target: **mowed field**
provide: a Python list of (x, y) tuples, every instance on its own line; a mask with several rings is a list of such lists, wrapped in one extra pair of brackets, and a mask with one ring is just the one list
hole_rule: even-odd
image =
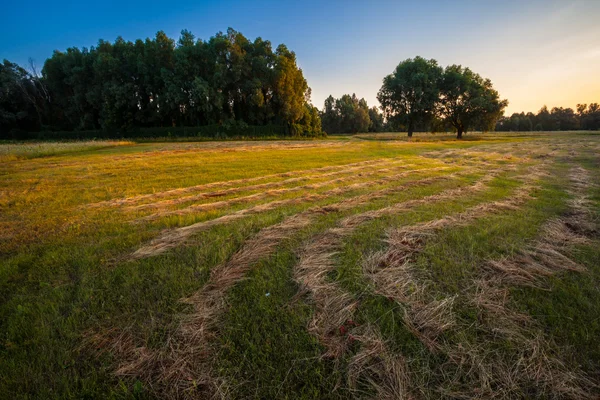
[(98, 142), (0, 145), (0, 399), (245, 398), (281, 399), (599, 398), (600, 376), (600, 133), (562, 133), (470, 135), (461, 142), (444, 135), (418, 135), (410, 142), (401, 134), (362, 135), (315, 141), (168, 143)]

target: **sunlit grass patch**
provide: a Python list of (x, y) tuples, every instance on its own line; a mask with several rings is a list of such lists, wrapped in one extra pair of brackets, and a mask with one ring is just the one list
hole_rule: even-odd
[(70, 142), (31, 142), (0, 144), (0, 162), (4, 162), (25, 159), (62, 155), (72, 153), (95, 150), (112, 147), (133, 145), (135, 143), (128, 141), (114, 141), (94, 140), (92, 141)]

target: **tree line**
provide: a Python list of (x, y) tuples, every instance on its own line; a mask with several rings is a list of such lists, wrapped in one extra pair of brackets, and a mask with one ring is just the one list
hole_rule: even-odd
[(226, 33), (219, 32), (205, 42), (185, 29), (176, 42), (160, 30), (153, 39), (126, 41), (119, 37), (113, 43), (101, 40), (92, 48), (69, 48), (65, 52), (55, 51), (39, 72), (31, 60), (28, 70), (5, 59), (0, 66), (0, 139), (27, 138), (27, 132), (58, 132), (58, 138), (65, 132), (114, 132), (118, 135), (143, 130), (142, 135), (159, 135), (178, 129), (181, 135), (209, 135), (223, 131), (254, 136), (275, 135), (319, 136), (324, 134), (395, 131), (407, 131), (409, 137), (416, 131), (455, 131), (459, 139), (468, 130), (488, 130), (511, 131), (600, 129), (600, 104), (578, 104), (577, 109), (544, 107), (537, 113), (516, 113), (508, 117), (502, 116), (508, 101), (501, 99), (490, 80), (461, 65), (440, 66), (436, 60), (419, 57), (402, 61), (383, 81), (377, 97), (381, 107), (369, 107), (365, 99), (347, 93), (340, 98), (327, 97), (321, 112), (310, 103), (311, 89), (297, 64), (295, 53), (281, 43), (274, 51), (270, 42), (261, 38), (251, 41), (230, 27)]
[(322, 128), (325, 132), (334, 134), (339, 133), (378, 132), (384, 131), (386, 127), (383, 116), (375, 106), (369, 108), (364, 97), (359, 100), (355, 94), (345, 94), (341, 98), (337, 99), (330, 95), (324, 102), (324, 107), (320, 114), (322, 124)]
[(96, 46), (89, 48), (68, 48), (66, 52), (56, 51), (44, 64), (40, 74), (32, 63), (29, 71), (5, 59), (0, 66), (0, 130), (4, 138), (11, 132), (48, 130), (118, 130), (123, 131), (154, 127), (204, 126), (214, 124), (234, 127), (255, 126), (283, 126), (289, 134), (313, 136), (321, 134), (321, 123), (318, 109), (310, 104), (310, 89), (296, 61), (296, 54), (281, 43), (274, 51), (270, 42), (259, 38), (251, 41), (231, 28), (225, 33), (220, 32), (205, 42), (184, 29), (176, 42), (160, 30), (153, 39), (127, 41), (119, 37), (112, 43), (101, 39)]
[(496, 131), (554, 131), (577, 130), (600, 130), (600, 104), (595, 103), (588, 104), (578, 104), (576, 110), (569, 108), (555, 107), (550, 110), (544, 105), (536, 114), (530, 112), (513, 113), (510, 117), (503, 117), (498, 120), (496, 127)]
[(325, 100), (321, 115), (323, 129), (329, 133), (349, 133), (406, 130), (410, 138), (414, 131), (446, 131), (453, 128), (459, 139), (469, 130), (493, 130), (497, 120), (501, 117), (508, 102), (500, 99), (498, 92), (494, 89), (491, 81), (470, 70), (459, 65), (452, 65), (442, 69), (434, 59), (428, 60), (418, 56), (413, 59), (408, 59), (400, 63), (391, 74), (385, 77), (377, 98), (381, 105), (382, 113), (375, 107), (369, 108), (364, 99), (358, 100), (355, 95), (344, 95), (339, 100), (330, 96)]

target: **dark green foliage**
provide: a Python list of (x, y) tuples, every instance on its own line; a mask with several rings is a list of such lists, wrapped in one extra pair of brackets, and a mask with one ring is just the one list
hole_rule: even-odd
[(587, 104), (578, 104), (577, 107), (580, 128), (587, 130), (600, 130), (600, 104), (596, 103), (592, 103), (588, 106)]
[(383, 132), (385, 129), (385, 123), (383, 115), (379, 111), (378, 107), (372, 106), (374, 107), (369, 108), (369, 117), (370, 119), (369, 132)]
[(477, 128), (484, 131), (493, 129), (497, 120), (502, 116), (504, 108), (508, 105), (508, 101), (500, 99), (498, 92), (494, 89), (490, 80), (484, 78), (468, 69), (458, 65), (447, 66), (440, 82), (440, 114), (456, 129), (458, 139), (462, 138), (462, 134), (470, 129)]
[(408, 59), (400, 63), (392, 74), (385, 77), (381, 88), (377, 96), (382, 105), (385, 116), (390, 124), (406, 128), (409, 138), (416, 129), (425, 129), (433, 131), (445, 130), (449, 125), (454, 128), (459, 139), (468, 129), (491, 130), (509, 102), (500, 99), (497, 91), (493, 89), (491, 81), (459, 65), (447, 66), (444, 71), (434, 59), (428, 60), (418, 56), (413, 59)]
[(496, 130), (501, 131), (549, 131), (582, 130), (596, 130), (600, 129), (600, 105), (597, 103), (592, 103), (588, 106), (587, 104), (578, 104), (576, 112), (570, 108), (554, 107), (550, 112), (545, 105), (539, 110), (537, 114), (530, 113), (514, 113), (509, 117), (504, 117), (499, 120), (496, 125)]
[(40, 79), (36, 76), (35, 71), (30, 72), (19, 66), (6, 60), (0, 66), (0, 132), (7, 132), (0, 137), (5, 136), (6, 138), (23, 139), (28, 138), (27, 131), (39, 130), (42, 126), (46, 103), (48, 96), (46, 89)]
[(249, 125), (241, 121), (228, 121), (222, 125), (215, 124), (200, 126), (192, 126), (144, 128), (137, 128), (126, 130), (96, 130), (74, 131), (51, 131), (29, 132), (29, 138), (43, 140), (59, 140), (63, 139), (74, 140), (104, 139), (167, 138), (185, 138), (219, 139), (264, 138), (290, 136), (319, 136), (317, 133), (310, 134), (305, 130), (294, 132), (282, 125)]
[(435, 109), (439, 96), (439, 89), (438, 84), (443, 70), (438, 65), (436, 60), (427, 60), (418, 56), (413, 59), (408, 59), (400, 63), (392, 74), (385, 77), (381, 88), (377, 96), (385, 115), (388, 119), (395, 120), (406, 126), (410, 138), (417, 124), (427, 122), (432, 119), (435, 114)]
[[(278, 126), (284, 129), (259, 129), (261, 137), (280, 131), (288, 135), (305, 136), (321, 136), (320, 123), (316, 112), (309, 103), (310, 90), (301, 70), (297, 65), (295, 53), (280, 45), (274, 52), (270, 42), (259, 38), (252, 42), (231, 27), (226, 33), (218, 33), (207, 41), (197, 40), (192, 33), (184, 29), (177, 43), (160, 30), (153, 39), (126, 41), (119, 37), (113, 43), (100, 40), (97, 46), (86, 49), (70, 48), (65, 52), (56, 51), (45, 63), (40, 79), (6, 60), (0, 71), (0, 138), (16, 138), (9, 131), (16, 129), (32, 132), (47, 131), (103, 131), (93, 137), (131, 137), (150, 128), (161, 128), (160, 132), (167, 132), (167, 127), (177, 131), (189, 126), (194, 136), (209, 136), (217, 132), (224, 133), (233, 125), (242, 129), (236, 136), (245, 136), (248, 126)], [(44, 133), (35, 137), (57, 137), (57, 133)], [(73, 136), (87, 136), (75, 132)]]
[(334, 99), (331, 95), (325, 100), (323, 110), (321, 113), (322, 126), (324, 131), (330, 133), (351, 133), (366, 132), (370, 130), (371, 124), (370, 116), (372, 112), (368, 107), (366, 100), (363, 98), (359, 100), (355, 94), (351, 96), (347, 94), (338, 99)]

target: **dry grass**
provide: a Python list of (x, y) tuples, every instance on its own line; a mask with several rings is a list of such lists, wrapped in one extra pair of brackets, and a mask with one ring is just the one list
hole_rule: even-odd
[[(582, 168), (574, 168), (571, 174), (572, 186), (570, 190), (574, 197), (571, 203), (571, 211), (567, 217), (551, 220), (543, 228), (539, 238), (514, 256), (498, 260), (490, 260), (474, 283), (474, 289), (467, 293), (469, 300), (479, 311), (481, 338), (473, 343), (462, 343), (458, 346), (447, 346), (444, 350), (453, 365), (458, 366), (454, 383), (463, 382), (466, 376), (468, 385), (454, 385), (462, 388), (446, 395), (463, 398), (513, 398), (527, 392), (527, 388), (535, 387), (537, 395), (552, 398), (587, 399), (595, 398), (598, 386), (578, 368), (567, 365), (550, 350), (551, 346), (541, 328), (537, 326), (529, 316), (511, 310), (509, 306), (510, 288), (516, 286), (543, 286), (543, 278), (562, 271), (584, 272), (584, 269), (564, 254), (570, 246), (586, 243), (588, 239), (570, 226), (593, 226), (593, 222), (585, 219), (590, 213), (584, 206), (586, 202), (586, 190), (590, 185), (589, 178)], [(498, 335), (514, 345), (510, 357), (493, 351), (485, 340), (493, 341)]]
[[(208, 283), (199, 291), (184, 301), (194, 307), (192, 313), (186, 317), (175, 337), (170, 340), (168, 349), (159, 351), (151, 351), (146, 348), (139, 348), (128, 352), (133, 358), (126, 359), (118, 370), (118, 374), (135, 377), (149, 384), (160, 396), (199, 398), (209, 395), (213, 396), (223, 390), (223, 382), (214, 377), (210, 356), (212, 352), (211, 342), (217, 330), (216, 322), (226, 308), (225, 296), (228, 289), (241, 280), (251, 267), (261, 259), (268, 257), (282, 241), (314, 222), (315, 216), (345, 210), (367, 203), (382, 194), (377, 191), (325, 207), (315, 207), (286, 219), (280, 223), (261, 230), (257, 235), (246, 242), (241, 250), (234, 254), (228, 262), (213, 269)], [(432, 177), (427, 180), (410, 182), (400, 186), (404, 189), (408, 186), (420, 185), (431, 182)], [(331, 296), (331, 304), (347, 304), (346, 298)], [(191, 383), (189, 377), (195, 377)], [(351, 304), (346, 310), (351, 310)]]
[[(132, 259), (144, 258), (157, 255), (182, 244), (192, 235), (220, 224), (228, 223), (247, 216), (272, 210), (280, 207), (306, 203), (326, 199), (331, 196), (340, 195), (354, 190), (366, 188), (387, 183), (408, 175), (415, 171), (407, 171), (397, 175), (385, 177), (377, 180), (361, 182), (332, 189), (320, 194), (309, 194), (296, 198), (275, 201), (258, 205), (216, 218), (212, 220), (205, 221), (179, 228), (168, 230), (147, 245), (141, 247), (131, 255)], [(428, 184), (436, 181), (452, 179), (454, 175), (427, 178), (372, 192), (366, 195), (361, 195), (339, 202), (348, 207), (398, 192), (410, 187)]]
[[(592, 338), (598, 330), (596, 284), (597, 190), (590, 191), (600, 160), (586, 135), (559, 135), (538, 139), (518, 138), (511, 144), (499, 137), (483, 141), (395, 144), (350, 140), (333, 145), (281, 143), (141, 144), (5, 163), (1, 202), (0, 241), (5, 254), (1, 291), (4, 295), (1, 349), (6, 358), (0, 381), (0, 398), (104, 397), (109, 398), (499, 398), (594, 398), (598, 357)], [(562, 178), (547, 178), (537, 191), (535, 179), (516, 177), (526, 183), (515, 191), (513, 178), (530, 165), (547, 162), (563, 172), (565, 163), (583, 163), (570, 171), (572, 185), (560, 185)], [(434, 218), (441, 219), (388, 232), (386, 249), (377, 253), (383, 226)], [(194, 248), (180, 249), (173, 256), (136, 261), (188, 243)], [(468, 208), (463, 214), (456, 211), (507, 193), (518, 195)], [(143, 242), (153, 230), (166, 226), (182, 228), (161, 231), (152, 243)], [(497, 251), (508, 256), (483, 262)], [(422, 189), (403, 191), (410, 187), (435, 183)], [(569, 211), (554, 219), (568, 204)], [(565, 190), (573, 197), (566, 204)], [(529, 203), (529, 192), (538, 197)]]
[(218, 318), (226, 308), (225, 298), (227, 290), (242, 278), (253, 265), (261, 259), (268, 257), (282, 241), (313, 222), (315, 215), (331, 212), (336, 209), (332, 207), (327, 209), (315, 208), (293, 216), (280, 223), (264, 229), (251, 239), (224, 264), (218, 266), (213, 269), (208, 283), (202, 289), (183, 301), (193, 307), (193, 311), (186, 316), (175, 336), (170, 339), (168, 348), (156, 351), (152, 351), (146, 348), (141, 348), (129, 352), (134, 357), (123, 362), (117, 372), (121, 375), (134, 376), (146, 383), (161, 397), (178, 398), (203, 398), (217, 396), (223, 389), (223, 382), (216, 378), (212, 365), (212, 341), (216, 334)]
[[(367, 203), (380, 196), (411, 186), (426, 184), (439, 178), (430, 178), (411, 182), (394, 188), (359, 196), (325, 207), (315, 207), (286, 219), (282, 222), (264, 229), (251, 239), (226, 263), (213, 269), (208, 283), (199, 291), (184, 301), (193, 306), (193, 311), (182, 324), (167, 350), (153, 352), (143, 347), (129, 353), (138, 356), (124, 362), (118, 370), (119, 374), (133, 376), (145, 382), (151, 382), (155, 391), (163, 395), (194, 398), (200, 392), (202, 396), (218, 394), (225, 385), (217, 378), (211, 378), (214, 374), (210, 356), (213, 352), (211, 343), (218, 329), (216, 324), (226, 307), (225, 296), (229, 288), (242, 279), (251, 267), (261, 259), (269, 256), (281, 242), (312, 223), (317, 215), (345, 210)], [(309, 326), (309, 331), (321, 338), (328, 348), (327, 357), (338, 357), (344, 352), (349, 338), (336, 334), (353, 313), (355, 305), (350, 296), (342, 291), (335, 284), (326, 282), (326, 273), (331, 269), (331, 257), (342, 238), (352, 231), (351, 225), (365, 221), (349, 217), (342, 222), (342, 227), (328, 232), (329, 236), (322, 236), (307, 248), (295, 273), (296, 278), (302, 286), (312, 292), (318, 310)], [(452, 188), (445, 196), (437, 195), (436, 199), (444, 199), (467, 191)], [(478, 181), (470, 190), (481, 190), (482, 186)], [(397, 207), (385, 207), (386, 212), (398, 211)], [(421, 204), (429, 198), (409, 204)], [(189, 379), (192, 375), (194, 379), (192, 385)], [(428, 312), (423, 308), (422, 313)]]
[(391, 160), (385, 158), (359, 162), (336, 166), (328, 166), (304, 170), (294, 171), (268, 175), (264, 175), (256, 177), (215, 182), (187, 187), (168, 190), (161, 192), (139, 195), (120, 199), (116, 199), (88, 204), (89, 207), (117, 207), (129, 205), (148, 200), (152, 200), (204, 190), (218, 188), (222, 189), (236, 187), (249, 183), (278, 178), (302, 177), (304, 175), (315, 173), (323, 173), (337, 171), (343, 171), (349, 168), (367, 166), (375, 164), (388, 162)]
[(452, 309), (454, 298), (446, 298), (441, 300), (431, 299), (426, 280), (417, 278), (411, 262), (415, 254), (424, 242), (392, 240), (389, 248), (386, 252), (377, 253), (366, 258), (363, 264), (363, 274), (374, 284), (375, 292), (399, 303), (404, 306), (404, 323), (413, 334), (432, 351), (437, 351), (442, 347), (437, 338), (447, 330), (455, 325)]
[(294, 270), (294, 277), (300, 286), (301, 291), (309, 292), (316, 308), (308, 327), (309, 332), (317, 337), (326, 350), (324, 357), (337, 359), (345, 353), (349, 344), (348, 339), (343, 333), (346, 322), (352, 319), (357, 302), (334, 282), (328, 281), (327, 274), (332, 271), (335, 266), (334, 254), (339, 250), (344, 237), (348, 236), (353, 230), (349, 228), (334, 228), (315, 238), (300, 251), (300, 259)]
[[(425, 172), (442, 171), (449, 167), (436, 167), (416, 170), (411, 170), (391, 175), (388, 175), (375, 180), (351, 183), (356, 180), (357, 176), (352, 176), (321, 182), (288, 188), (277, 189), (223, 201), (218, 202), (194, 205), (181, 209), (177, 210), (158, 212), (140, 219), (137, 221), (153, 220), (168, 216), (176, 215), (181, 216), (205, 211), (229, 207), (238, 204), (242, 204), (250, 202), (278, 196), (283, 194), (320, 189), (328, 186), (339, 185), (338, 187), (329, 191), (328, 194), (339, 194), (341, 190), (347, 191), (342, 185), (349, 183), (345, 188), (350, 188), (357, 189), (382, 184), (402, 178), (418, 172)], [(376, 172), (362, 174), (360, 178), (376, 175), (381, 171), (374, 171)], [(303, 196), (310, 196), (312, 193), (308, 193)], [(388, 172), (394, 172), (394, 168)], [(273, 203), (278, 204), (276, 199)], [(314, 194), (316, 197), (320, 194)], [(266, 207), (268, 203), (263, 205)]]
[(412, 392), (414, 386), (411, 381), (408, 367), (402, 355), (392, 353), (376, 328), (368, 326), (363, 328), (361, 332), (356, 332), (352, 339), (360, 343), (360, 349), (351, 359), (348, 366), (348, 380), (347, 384), (350, 391), (356, 393), (356, 397), (362, 398), (359, 388), (360, 384), (367, 385), (375, 390), (377, 399), (394, 400), (415, 398)]
[(534, 183), (543, 173), (542, 169), (537, 168), (521, 178), (526, 182), (516, 190), (510, 198), (498, 201), (482, 203), (454, 215), (449, 215), (443, 218), (397, 229), (389, 232), (386, 241), (389, 247), (387, 251), (367, 258), (363, 266), (364, 273), (374, 284), (375, 292), (408, 306), (405, 321), (408, 327), (413, 327), (419, 338), (429, 347), (435, 347), (435, 337), (452, 325), (446, 313), (452, 303), (449, 299), (424, 301), (423, 297), (427, 289), (425, 284), (415, 279), (412, 264), (413, 259), (424, 245), (427, 239), (437, 231), (451, 227), (468, 225), (476, 219), (495, 213), (509, 209), (514, 209), (526, 201), (535, 187)]
[[(309, 332), (317, 337), (326, 350), (322, 356), (338, 360), (356, 340), (361, 342), (361, 350), (352, 360), (349, 367), (349, 389), (355, 389), (358, 379), (364, 379), (378, 394), (378, 398), (408, 398), (406, 369), (400, 356), (391, 356), (377, 334), (370, 330), (361, 333), (352, 323), (357, 302), (352, 296), (340, 288), (338, 284), (327, 279), (327, 275), (335, 268), (335, 256), (343, 244), (343, 240), (355, 231), (358, 226), (370, 220), (426, 203), (446, 200), (477, 191), (485, 190), (486, 185), (501, 171), (495, 171), (473, 185), (465, 188), (451, 189), (436, 195), (400, 203), (381, 209), (353, 215), (342, 220), (339, 225), (312, 239), (300, 252), (300, 260), (294, 270), (294, 275), (303, 292), (310, 293), (315, 310), (308, 326)], [(412, 306), (406, 309), (405, 321), (412, 332), (432, 349), (437, 347), (436, 340), (438, 336), (455, 325), (451, 311), (454, 298), (449, 298), (438, 301), (425, 301), (423, 294), (425, 288), (417, 282), (407, 270), (409, 258), (417, 243), (410, 241), (402, 243), (394, 241), (393, 251), (371, 257), (365, 265), (366, 274), (376, 274), (379, 286), (385, 286), (388, 293), (393, 291), (405, 301), (410, 300)], [(386, 264), (395, 266), (394, 274), (380, 274), (382, 258)]]
[[(331, 172), (303, 176), (286, 179), (281, 181), (277, 181), (245, 186), (241, 186), (225, 189), (200, 193), (195, 195), (178, 197), (177, 198), (139, 205), (126, 206), (125, 210), (134, 210), (138, 211), (175, 205), (198, 200), (226, 196), (246, 191), (269, 189), (268, 193), (276, 194), (313, 187), (312, 185), (306, 185), (276, 190), (272, 190), (286, 185), (341, 175), (353, 175), (343, 180), (333, 179), (322, 184), (332, 184), (353, 179), (357, 176), (364, 177), (393, 171), (399, 168), (407, 168), (414, 167), (414, 164), (407, 164), (401, 160), (385, 160), (380, 162), (366, 165), (361, 164), (341, 170), (335, 170)], [(386, 166), (386, 168), (371, 168), (374, 166)], [(247, 196), (247, 201), (254, 198), (251, 196)]]
[(588, 390), (593, 382), (581, 378), (577, 371), (572, 371), (547, 351), (547, 343), (543, 337), (536, 336), (523, 341), (515, 341), (515, 347), (508, 358), (505, 352), (494, 351), (487, 343), (462, 341), (459, 346), (447, 346), (444, 351), (448, 358), (452, 373), (445, 377), (446, 383), (439, 391), (444, 397), (468, 399), (507, 399), (520, 398), (526, 393), (536, 393), (535, 398), (570, 399), (593, 399)]
[[(440, 299), (433, 298), (426, 278), (418, 276), (412, 265), (413, 258), (423, 246), (428, 237), (436, 231), (452, 226), (467, 224), (490, 213), (513, 208), (523, 203), (534, 186), (533, 182), (541, 174), (534, 174), (523, 177), (530, 182), (522, 186), (511, 199), (478, 205), (456, 215), (390, 232), (387, 240), (389, 247), (387, 251), (375, 254), (365, 260), (363, 271), (374, 285), (375, 292), (403, 305), (405, 309), (404, 321), (409, 330), (432, 351), (447, 354), (454, 376), (445, 376), (445, 387), (454, 389), (441, 389), (444, 396), (456, 398), (512, 398), (520, 393), (527, 393), (527, 388), (535, 385), (536, 392), (555, 398), (590, 398), (588, 387), (594, 384), (579, 371), (571, 371), (559, 360), (550, 353), (544, 337), (525, 327), (531, 326), (529, 317), (506, 310), (508, 289), (497, 286), (500, 281), (497, 275), (499, 262), (492, 264), (495, 272), (494, 279), (479, 280), (469, 300), (490, 314), (483, 321), (483, 330), (492, 337), (499, 334), (518, 345), (510, 360), (483, 343), (467, 341), (458, 344), (439, 339), (449, 330), (459, 332), (466, 327), (459, 325), (451, 310), (457, 296)], [(542, 240), (524, 254), (531, 258), (535, 256), (542, 259), (524, 271), (516, 265), (509, 270), (519, 272), (510, 283), (525, 281), (536, 273), (545, 275), (558, 268), (573, 270), (578, 270), (568, 259), (547, 241)], [(555, 238), (558, 231), (554, 225), (549, 231)]]
[(485, 266), (489, 271), (495, 281), (499, 280), (508, 285), (519, 285), (540, 287), (542, 283), (540, 279), (562, 271), (584, 272), (584, 269), (564, 253), (572, 246), (589, 243), (588, 236), (597, 232), (597, 224), (593, 219), (586, 193), (591, 184), (589, 176), (584, 169), (578, 167), (572, 169), (570, 176), (571, 184), (569, 191), (573, 197), (569, 202), (569, 211), (566, 216), (548, 221), (542, 228), (541, 236), (534, 242), (511, 257), (498, 260), (490, 260)]

